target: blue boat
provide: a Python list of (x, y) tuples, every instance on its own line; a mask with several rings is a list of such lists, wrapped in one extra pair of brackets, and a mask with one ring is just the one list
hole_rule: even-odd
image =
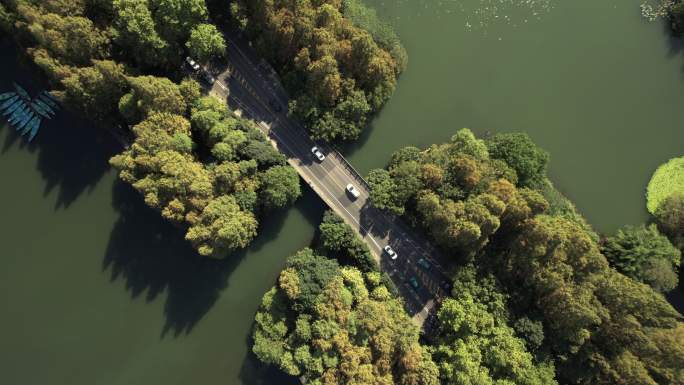
[(29, 107), (25, 105), (16, 110), (12, 114), (7, 121), (12, 125), (13, 125), (17, 122), (30, 111)]
[(29, 121), (35, 117), (36, 117), (35, 113), (33, 111), (29, 111), (29, 112), (15, 127), (15, 128), (17, 131), (21, 131), (26, 125)]
[(30, 119), (20, 132), (20, 136), (21, 134), (22, 136), (26, 134), (30, 131), (34, 124), (39, 124), (37, 123), (41, 121), (41, 119), (39, 116), (35, 116), (31, 119)]
[(31, 128), (29, 138), (29, 142), (33, 140), (39, 129), (40, 125), (42, 121), (41, 120), (37, 120), (35, 124), (31, 126)]
[(0, 113), (6, 117), (6, 121), (18, 131), (21, 136), (28, 135), (28, 142), (32, 141), (37, 134), (41, 126), (43, 119), (51, 119), (60, 108), (58, 100), (47, 91), (42, 91), (33, 99), (25, 89), (16, 83), (14, 83), (15, 92), (8, 92), (0, 94)]
[(1, 105), (0, 106), (0, 110), (3, 110), (11, 105), (19, 99), (19, 97), (20, 96), (16, 95), (14, 96), (8, 100), (7, 100)]
[(55, 111), (49, 106), (45, 103), (40, 100), (40, 99), (36, 98), (34, 101), (37, 105), (40, 105), (43, 109), (45, 111), (51, 115), (55, 116)]
[(14, 86), (20, 96), (28, 101), (32, 100), (31, 99), (30, 95), (27, 92), (27, 91), (16, 83), (13, 83)]
[(0, 100), (4, 100), (9, 98), (17, 94), (14, 92), (8, 92), (0, 94)]
[(19, 108), (25, 106), (26, 104), (22, 101), (24, 100), (20, 100), (5, 110), (3, 114), (6, 116), (7, 116), (12, 113)]
[(59, 107), (57, 103), (55, 102), (51, 96), (46, 96), (49, 95), (47, 92), (44, 92), (39, 95), (40, 100), (46, 103), (50, 106), (55, 109), (59, 109)]
[(35, 101), (31, 103), (31, 105), (32, 109), (45, 118), (50, 119), (51, 119), (51, 116), (47, 113), (49, 112), (45, 111), (40, 105), (38, 105)]
[(13, 126), (15, 126), (21, 121), (25, 119), (28, 115), (32, 113), (30, 107), (26, 106), (26, 107), (19, 112), (19, 113), (15, 112), (12, 117), (9, 121)]

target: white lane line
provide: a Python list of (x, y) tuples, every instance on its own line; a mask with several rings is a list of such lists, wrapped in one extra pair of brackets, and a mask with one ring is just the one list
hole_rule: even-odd
[[(361, 225), (345, 206), (325, 185), (325, 183), (313, 173), (312, 166), (305, 166), (301, 165), (300, 168), (308, 170), (308, 172), (328, 193), (350, 217), (367, 235), (368, 238), (374, 243), (378, 250), (382, 250), (382, 248), (371, 235), (370, 231)], [(272, 116), (276, 118), (274, 123), (276, 124), (281, 121), (278, 117), (270, 108), (262, 102), (260, 97), (256, 95), (256, 92), (252, 91), (250, 86), (247, 86), (248, 90), (256, 100), (266, 111), (270, 112)], [(330, 169), (330, 174), (335, 174), (341, 167), (343, 172), (339, 176), (343, 179), (348, 179), (355, 180), (354, 176), (349, 174), (344, 166), (337, 166)], [(272, 132), (289, 151), (293, 154), (297, 154), (291, 147), (286, 144), (280, 136), (273, 130), (266, 126), (267, 132)], [(263, 87), (276, 94), (277, 94), (263, 79), (260, 73), (257, 70), (256, 77), (260, 79)], [(293, 128), (296, 130), (300, 128), (295, 123), (285, 120), (283, 125), (287, 128)], [(359, 209), (359, 216), (363, 205), (359, 205), (362, 200), (357, 200), (356, 202), (352, 201), (351, 205)], [(233, 44), (241, 56), (249, 63), (251, 62), (235, 43)], [(329, 180), (338, 187), (342, 187), (333, 175), (330, 176)], [(324, 172), (324, 174), (328, 174), (322, 164), (317, 164)], [(370, 197), (364, 199), (364, 203), (369, 198)], [(248, 83), (246, 75), (245, 79)], [(301, 159), (297, 159), (301, 162)]]
[[(367, 229), (365, 229), (347, 209), (337, 198), (314, 173), (305, 166), (300, 166), (300, 169), (306, 170), (309, 175), (318, 182), (321, 187), (326, 190), (330, 197), (332, 197), (347, 214), (351, 217), (352, 221), (358, 224), (359, 228), (370, 234)], [(270, 131), (280, 140), (281, 144), (294, 154), (297, 152), (293, 152), (290, 146), (288, 146), (276, 132)], [(375, 240), (374, 238), (369, 235), (368, 238), (375, 244), (378, 249), (382, 249)], [(267, 128), (265, 124), (259, 123), (262, 127)]]
[[(330, 174), (328, 180), (329, 180), (338, 187), (342, 189), (346, 189), (346, 185), (342, 185), (337, 182), (337, 178), (334, 177), (334, 173), (339, 175), (340, 179), (347, 179), (352, 181), (352, 182), (356, 180), (352, 174), (351, 176), (344, 165), (339, 165), (334, 167), (328, 171), (320, 164), (315, 164), (324, 170), (324, 174)], [(260, 97), (253, 93), (252, 95), (258, 104), (272, 115), (275, 119), (273, 126), (281, 122), (285, 128), (299, 130), (295, 123), (289, 121), (289, 119), (281, 120), (276, 113), (273, 112), (270, 107), (262, 102)], [(354, 201), (350, 201), (351, 205), (361, 210), (365, 204), (365, 202), (370, 198), (369, 196), (363, 199), (363, 205), (360, 199)], [(281, 137), (277, 135), (273, 129), (266, 126), (267, 131), (272, 132), (283, 141)], [(289, 146), (285, 146), (294, 154), (297, 154)], [(309, 141), (309, 137), (304, 137), (305, 141)], [(323, 182), (317, 177), (315, 178), (321, 182)], [(294, 138), (295, 142), (299, 138)], [(338, 201), (342, 206), (342, 201)], [(309, 168), (313, 168), (313, 166), (309, 166)], [(317, 144), (311, 142), (315, 145)], [(341, 170), (341, 172), (337, 172)]]

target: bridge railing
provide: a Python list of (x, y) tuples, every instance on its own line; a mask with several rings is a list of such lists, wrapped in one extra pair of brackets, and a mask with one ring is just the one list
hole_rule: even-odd
[(347, 170), (351, 175), (353, 177), (360, 183), (370, 192), (370, 185), (365, 179), (347, 160), (334, 146), (329, 146), (330, 150), (329, 154), (331, 154), (336, 157)]

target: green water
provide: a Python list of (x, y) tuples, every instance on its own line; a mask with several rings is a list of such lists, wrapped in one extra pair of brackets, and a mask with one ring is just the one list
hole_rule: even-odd
[[(98, 135), (99, 127), (83, 122), (76, 116), (61, 112), (57, 120), (47, 124), (29, 147), (6, 126), (0, 126), (0, 195), (1, 199), (0, 244), (0, 383), (18, 385), (64, 385), (87, 384), (116, 385), (176, 385), (291, 384), (293, 380), (259, 366), (248, 352), (248, 338), (254, 314), (264, 292), (272, 285), (287, 255), (309, 244), (323, 207), (309, 191), (294, 209), (271, 216), (261, 231), (261, 235), (248, 250), (219, 263), (198, 257), (183, 239), (181, 231), (164, 222), (157, 213), (147, 208), (131, 188), (117, 181), (114, 173), (107, 165), (107, 158), (119, 148), (109, 135)], [(33, 92), (40, 90), (23, 63), (18, 63), (10, 45), (0, 43), (0, 51), (4, 51), (0, 90), (9, 90), (13, 78)]]
[(394, 24), (409, 53), (409, 68), (400, 79), (396, 93), (372, 125), (372, 129), (360, 146), (352, 149), (350, 159), (363, 173), (374, 167), (382, 167), (394, 149), (408, 145), (424, 146), (447, 140), (460, 127), (469, 127), (479, 134), (507, 131), (525, 131), (541, 146), (551, 153), (550, 175), (557, 187), (576, 203), (579, 209), (599, 231), (610, 232), (624, 224), (637, 224), (647, 219), (644, 196), (645, 187), (654, 169), (669, 158), (684, 155), (684, 128), (681, 122), (684, 109), (684, 62), (682, 52), (668, 37), (662, 23), (649, 23), (640, 18), (639, 0), (476, 0), (452, 1), (420, 0), (367, 0), (377, 9), (380, 16)]
[[(286, 256), (309, 243), (323, 210), (320, 201), (308, 191), (293, 209), (271, 216), (263, 225), (260, 236), (249, 249), (222, 262), (199, 259), (182, 238), (181, 232), (161, 220), (131, 189), (118, 182), (106, 161), (119, 147), (98, 128), (64, 112), (42, 130), (34, 144), (28, 146), (6, 127), (0, 127), (0, 219), (0, 384), (188, 385), (286, 384), (292, 381), (257, 365), (248, 351), (248, 335), (261, 296), (274, 281)], [(422, 146), (448, 139), (458, 128), (469, 127), (480, 133), (523, 129), (552, 154), (551, 177), (599, 230), (610, 231), (624, 223), (638, 223), (646, 219), (642, 192), (653, 169), (667, 159), (684, 154), (684, 133), (680, 124), (684, 95), (684, 61), (678, 47), (669, 41), (661, 24), (643, 22), (638, 13), (638, 0), (549, 0), (383, 1), (368, 1), (396, 26), (409, 51), (410, 62), (394, 96), (359, 146), (350, 149), (351, 161), (363, 172), (383, 165), (393, 150), (411, 144)], [(39, 89), (34, 77), (7, 44), (1, 44), (3, 70), (0, 76), (0, 92), (8, 89), (15, 78), (35, 92)]]

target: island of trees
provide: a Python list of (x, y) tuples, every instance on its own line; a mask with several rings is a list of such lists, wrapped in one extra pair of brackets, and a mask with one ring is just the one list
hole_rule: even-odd
[[(451, 260), (453, 289), (438, 309), (436, 327), (429, 339), (416, 340), (415, 330), (403, 322), (407, 335), (393, 328), (405, 315), (388, 311), (384, 306), (395, 307), (396, 294), (377, 272), (377, 265), (369, 261), (369, 253), (350, 228), (329, 212), (323, 217), (314, 251), (307, 249), (290, 258), (275, 287), (266, 294), (256, 318), (253, 350), (261, 360), (315, 384), (582, 384), (684, 384), (684, 319), (660, 294), (676, 286), (681, 251), (672, 243), (681, 240), (682, 218), (680, 188), (672, 173), (682, 176), (674, 159), (656, 171), (652, 185), (662, 187), (661, 179), (676, 193), (664, 192), (654, 224), (624, 228), (611, 237), (600, 237), (548, 180), (545, 171), (550, 156), (536, 146), (524, 133), (496, 134), (482, 141), (465, 128), (457, 132), (449, 142), (422, 149), (407, 147), (393, 153), (386, 169), (371, 170), (368, 180), (372, 187), (371, 204), (400, 215), (416, 229), (430, 237)], [(381, 335), (385, 341), (394, 341), (394, 350), (378, 347), (373, 335)], [(406, 367), (406, 346), (415, 346), (414, 364)], [(377, 307), (372, 318), (361, 310), (372, 303)], [(379, 364), (388, 360), (397, 363), (389, 370)], [(662, 196), (649, 188), (649, 197)]]
[[(422, 149), (408, 147), (394, 153), (386, 169), (370, 171), (369, 182), (372, 187), (371, 199), (374, 205), (402, 215), (419, 230), (429, 235), (457, 265), (456, 285), (464, 285), (463, 275), (481, 277), (471, 280), (485, 307), (513, 328), (541, 365), (555, 366), (558, 383), (598, 384), (680, 384), (684, 379), (684, 325), (681, 317), (656, 290), (670, 290), (677, 284), (676, 272), (680, 262), (680, 251), (654, 226), (626, 229), (603, 241), (551, 186), (544, 173), (549, 156), (523, 134), (498, 134), (484, 140), (478, 139), (468, 130), (462, 129), (449, 142)], [(448, 308), (441, 308), (439, 320), (449, 322), (443, 314)], [(461, 297), (464, 289), (454, 289), (455, 298)], [(461, 303), (458, 311), (467, 311), (466, 303)]]

